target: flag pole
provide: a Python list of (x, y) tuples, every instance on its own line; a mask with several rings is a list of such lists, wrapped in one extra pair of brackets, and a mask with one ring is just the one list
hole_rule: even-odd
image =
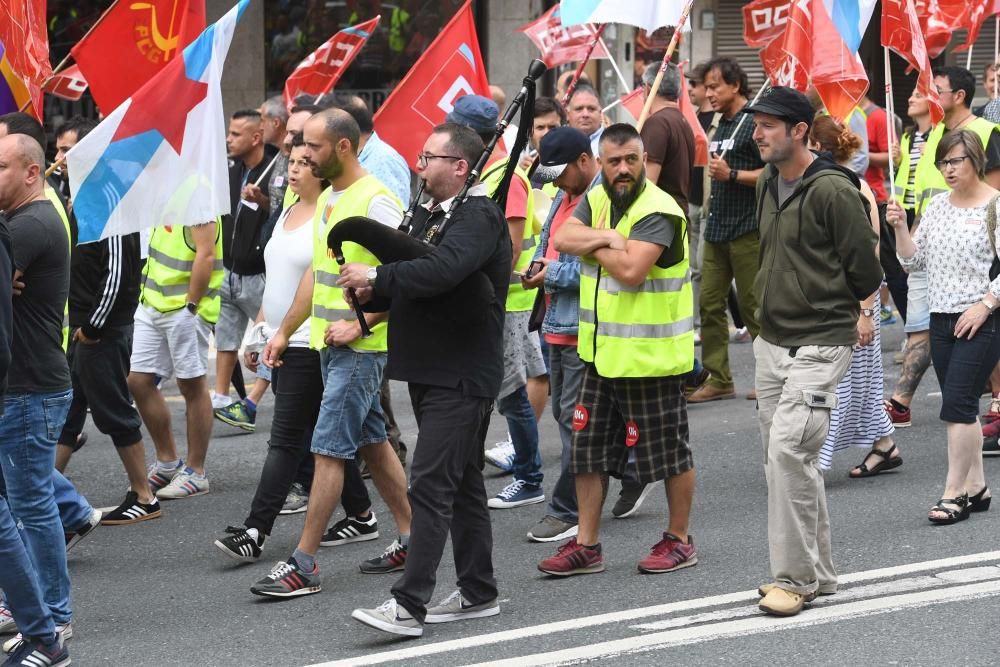
[[(771, 83), (769, 78), (767, 78), (751, 102), (749, 106), (755, 105), (763, 94), (764, 93), (771, 88)], [(731, 136), (735, 136), (740, 130), (745, 121), (751, 114), (742, 114)], [(724, 148), (718, 155), (719, 158), (723, 158), (728, 149)]]
[(260, 183), (265, 179), (278, 159), (281, 153), (279, 148), (279, 151), (263, 171), (254, 183), (255, 186), (259, 187)]
[(884, 56), (884, 66), (886, 101), (886, 113), (887, 135), (889, 139), (889, 158), (888, 162), (889, 178), (890, 187), (894, 189), (895, 177), (895, 167), (893, 159), (893, 148), (897, 144), (894, 136), (895, 130), (895, 122), (894, 103), (889, 48), (883, 46)]
[[(664, 56), (660, 69), (651, 87), (652, 92), (658, 90), (680, 38), (680, 35), (694, 4), (694, 0), (687, 0)], [(640, 132), (650, 112), (653, 102), (655, 98), (655, 94), (650, 94), (647, 97), (636, 127)]]
[(607, 47), (602, 36), (597, 39), (608, 55), (608, 59), (614, 71), (617, 75), (626, 93), (631, 92), (634, 88), (634, 84), (629, 84), (616, 62), (610, 51)]
[(622, 101), (621, 97), (620, 97), (607, 106), (602, 109), (602, 114), (605, 114), (609, 111), (620, 105)]
[(597, 30), (596, 37), (590, 46), (584, 58), (580, 63), (574, 73), (562, 102), (563, 106), (567, 104), (578, 83), (584, 69), (599, 41), (601, 40), (606, 24), (601, 24)]
[(46, 179), (50, 176), (65, 163), (65, 156), (56, 161), (46, 169), (44, 176)]

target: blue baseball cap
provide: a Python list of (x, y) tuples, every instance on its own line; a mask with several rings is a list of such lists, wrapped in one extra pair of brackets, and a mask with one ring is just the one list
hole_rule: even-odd
[(544, 135), (539, 143), (539, 165), (534, 173), (535, 177), (544, 182), (554, 182), (562, 173), (568, 164), (576, 161), (584, 153), (591, 154), (591, 143), (588, 135), (578, 129), (567, 126), (561, 126), (551, 130)]
[(467, 95), (456, 100), (452, 111), (446, 116), (445, 121), (449, 123), (454, 123), (466, 126), (479, 133), (491, 132), (495, 130), (499, 115), (499, 109), (495, 102), (489, 98), (477, 95)]

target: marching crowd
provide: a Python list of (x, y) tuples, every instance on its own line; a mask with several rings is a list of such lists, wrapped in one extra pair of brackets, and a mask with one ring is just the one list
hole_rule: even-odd
[[(254, 595), (283, 598), (321, 592), (318, 548), (376, 539), (381, 535), (365, 479), (369, 476), (392, 517), (394, 540), (360, 567), (364, 573), (402, 572), (385, 604), (351, 614), (361, 623), (395, 635), (420, 636), (425, 625), (499, 614), (489, 511), (543, 505), (527, 539), (561, 544), (536, 567), (554, 577), (602, 572), (601, 512), (615, 476), (614, 517), (629, 516), (662, 481), (669, 509), (664, 531), (636, 565), (642, 573), (673, 572), (699, 562), (689, 527), (695, 484), (687, 406), (737, 397), (728, 357), (731, 318), (738, 339), (754, 341), (755, 383), (744, 396), (757, 401), (767, 483), (771, 581), (760, 587), (762, 611), (779, 616), (795, 615), (814, 597), (838, 590), (822, 475), (836, 451), (855, 446), (867, 450), (850, 477), (871, 477), (903, 465), (894, 430), (910, 424), (915, 388), (932, 362), (941, 388), (949, 463), (943, 491), (927, 518), (948, 525), (991, 507), (981, 455), (1000, 452), (1000, 330), (993, 312), (1000, 303), (1000, 263), (995, 252), (1000, 149), (997, 127), (971, 108), (976, 77), (960, 67), (933, 72), (945, 117), (932, 126), (927, 100), (914, 91), (904, 132), (866, 97), (843, 124), (825, 113), (818, 95), (775, 86), (755, 101), (740, 63), (718, 56), (688, 73), (691, 99), (710, 143), (708, 165), (695, 168), (695, 134), (679, 108), (680, 70), (650, 65), (640, 77), (653, 106), (641, 129), (603, 119), (599, 96), (584, 78), (562, 100), (536, 98), (524, 154), (511, 156), (495, 136), (505, 94), (461, 97), (415, 156), (401, 156), (374, 132), (371, 109), (358, 97), (334, 94), (285, 105), (281, 97), (231, 115), (227, 140), (232, 213), (198, 226), (173, 225), (169, 209), (156, 229), (79, 245), (66, 168), (46, 179), (46, 132), (26, 113), (0, 115), (0, 212), (0, 361), (6, 387), (0, 424), (0, 628), (9, 665), (69, 665), (72, 610), (66, 553), (99, 525), (127, 525), (161, 517), (161, 502), (208, 494), (212, 421), (254, 432), (260, 403), (273, 400), (268, 449), (245, 520), (220, 532), (214, 546), (235, 561), (257, 562), (279, 514), (306, 513), (296, 547), (249, 588)], [(130, 487), (118, 508), (96, 511), (63, 474), (84, 443), (87, 412), (120, 456)], [(906, 325), (901, 378), (893, 391), (884, 391), (880, 327), (896, 316)], [(538, 426), (549, 403), (563, 446), (558, 480), (544, 484)], [(402, 442), (390, 399), (388, 379), (406, 382), (420, 434), (412, 451)], [(438, 566), (449, 534), (454, 547), (458, 589), (431, 605)], [(179, 448), (161, 383), (172, 376), (184, 400), (186, 447)], [(96, 127), (95, 122), (76, 117), (55, 130), (57, 160)], [(486, 463), (513, 475), (510, 484), (487, 500), (482, 471)], [(494, 406), (507, 422), (508, 440), (487, 449), (484, 440)], [(370, 243), (347, 237), (338, 255), (327, 237), (360, 219)], [(404, 231), (431, 252), (400, 251)], [(979, 399), (985, 388), (994, 392), (990, 410), (980, 422)], [(492, 140), (496, 145), (479, 175), (471, 172)], [(209, 383), (209, 348), (215, 337), (215, 387)], [(148, 469), (142, 425), (156, 453)], [(988, 92), (997, 84), (993, 65), (984, 72)], [(346, 516), (331, 525), (338, 502)]]

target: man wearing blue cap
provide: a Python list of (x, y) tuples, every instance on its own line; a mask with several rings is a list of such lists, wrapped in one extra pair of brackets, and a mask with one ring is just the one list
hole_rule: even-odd
[[(533, 198), (529, 180), (523, 170), (517, 169), (510, 181), (505, 212), (513, 248), (512, 271), (507, 299), (504, 333), (504, 376), (498, 400), (498, 410), (506, 418), (514, 451), (512, 471), (515, 479), (488, 502), (491, 509), (503, 509), (544, 502), (545, 498), (541, 485), (543, 479), (536, 417), (528, 397), (527, 386), (528, 378), (547, 374), (537, 334), (527, 330), (536, 292), (522, 285), (520, 278), (529, 268), (537, 241), (532, 228), (533, 214)], [(458, 99), (445, 121), (467, 126), (474, 130), (486, 144), (494, 137), (499, 111), (498, 107), (491, 99), (473, 94)], [(494, 197), (502, 179), (509, 157), (498, 144), (487, 162), (480, 179), (490, 197)], [(487, 454), (487, 461), (495, 465), (495, 458)]]

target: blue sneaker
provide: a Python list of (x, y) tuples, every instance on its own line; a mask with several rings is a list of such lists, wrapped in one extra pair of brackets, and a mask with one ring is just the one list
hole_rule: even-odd
[(506, 473), (511, 473), (513, 470), (513, 465), (515, 454), (513, 443), (508, 436), (507, 441), (497, 442), (493, 448), (489, 449), (485, 452), (485, 458), (486, 462)]
[(502, 509), (518, 507), (525, 505), (541, 503), (545, 501), (544, 493), (539, 485), (529, 484), (522, 480), (515, 480), (488, 501), (488, 507), (494, 509)]
[(53, 643), (45, 644), (36, 640), (19, 642), (7, 660), (3, 663), (3, 667), (65, 667), (71, 664), (69, 654), (61, 639), (57, 638)]
[(889, 324), (893, 324), (897, 321), (892, 308), (883, 305), (880, 309), (880, 318), (881, 324), (885, 325)]

